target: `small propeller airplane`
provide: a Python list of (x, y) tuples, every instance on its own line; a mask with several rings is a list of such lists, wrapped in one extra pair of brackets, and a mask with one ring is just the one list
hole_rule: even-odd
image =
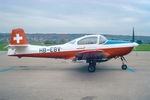
[(90, 72), (95, 72), (96, 68), (96, 63), (99, 62), (104, 62), (109, 60), (113, 58), (121, 58), (122, 64), (121, 68), (123, 69), (121, 70), (125, 70), (127, 69), (127, 65), (125, 64), (126, 60), (124, 57), (124, 55), (126, 55), (131, 52), (134, 47), (138, 46), (138, 44), (133, 41), (134, 42), (124, 41), (117, 41), (107, 40), (104, 36), (100, 35), (86, 35), (82, 37), (75, 39), (67, 43), (60, 45), (48, 46), (44, 46), (30, 45), (27, 40), (26, 36), (23, 29), (19, 28), (17, 29), (13, 29), (12, 32), (10, 40), (10, 44), (7, 46), (8, 50), (8, 56), (16, 56), (20, 58), (23, 57), (32, 57), (51, 58), (70, 59), (74, 61), (81, 60), (86, 60), (86, 63), (89, 63), (88, 70)]

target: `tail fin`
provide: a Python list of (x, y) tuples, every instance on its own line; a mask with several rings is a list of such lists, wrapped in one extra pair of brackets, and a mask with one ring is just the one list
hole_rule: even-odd
[(17, 29), (13, 29), (11, 35), (10, 41), (10, 45), (28, 45), (29, 44), (27, 40), (26, 36), (23, 29), (19, 28)]

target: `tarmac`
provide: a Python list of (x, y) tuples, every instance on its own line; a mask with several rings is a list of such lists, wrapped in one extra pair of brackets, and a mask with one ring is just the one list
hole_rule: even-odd
[(93, 73), (89, 73), (87, 70), (88, 63), (87, 65), (85, 62), (77, 62), (75, 63), (70, 60), (57, 59), (43, 58), (22, 58), (20, 59), (16, 57), (10, 57), (6, 55), (6, 52), (0, 52), (0, 100), (149, 100), (150, 98), (150, 52), (133, 52), (124, 57), (128, 60), (127, 64), (129, 69), (125, 71), (121, 70), (121, 59), (113, 59), (107, 62), (97, 64), (97, 70)]

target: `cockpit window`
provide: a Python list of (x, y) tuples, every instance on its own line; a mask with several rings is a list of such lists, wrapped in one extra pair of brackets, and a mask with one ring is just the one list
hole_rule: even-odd
[(93, 36), (94, 37), (87, 37), (82, 39), (78, 41), (78, 45), (93, 44), (96, 44), (97, 42), (97, 37)]
[(76, 41), (77, 40), (73, 40), (67, 43), (71, 44), (74, 44)]
[(102, 44), (106, 42), (107, 40), (105, 37), (101, 36), (99, 38), (99, 44)]

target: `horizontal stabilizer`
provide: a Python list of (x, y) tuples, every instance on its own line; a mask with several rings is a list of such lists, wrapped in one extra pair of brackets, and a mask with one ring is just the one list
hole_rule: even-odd
[(22, 47), (20, 48), (24, 47), (28, 47), (30, 45), (9, 45), (4, 48), (19, 48)]

